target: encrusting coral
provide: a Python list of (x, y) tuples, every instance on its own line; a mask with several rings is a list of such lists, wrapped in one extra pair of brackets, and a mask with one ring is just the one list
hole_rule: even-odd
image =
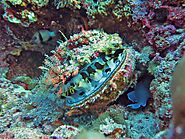
[[(49, 0), (27, 0), (29, 1), (21, 0), (3, 0), (0, 2), (3, 6), (4, 11), (3, 18), (6, 20), (12, 23), (15, 23), (20, 24), (25, 27), (29, 27), (30, 24), (36, 22), (37, 20), (37, 16), (35, 12), (33, 12), (37, 10), (36, 9), (40, 8), (47, 5), (49, 2)], [(27, 5), (31, 5), (31, 8), (27, 8), (30, 7)]]

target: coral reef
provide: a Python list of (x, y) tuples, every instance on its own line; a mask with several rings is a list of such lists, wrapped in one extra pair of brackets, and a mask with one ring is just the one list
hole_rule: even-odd
[(108, 136), (108, 135), (113, 138), (117, 139), (120, 138), (123, 133), (125, 127), (123, 125), (115, 123), (113, 119), (109, 118), (106, 118), (105, 120), (105, 124), (100, 125), (99, 129), (100, 127), (100, 132)]
[(16, 127), (17, 128), (10, 129), (4, 133), (2, 134), (0, 134), (0, 137), (2, 138), (11, 139), (9, 138), (21, 139), (25, 138), (30, 139), (36, 139), (45, 138), (47, 139), (48, 137), (35, 129), (30, 128)]
[[(20, 24), (25, 27), (29, 27), (30, 24), (36, 22), (37, 20), (37, 16), (34, 11), (39, 8), (47, 5), (49, 1), (50, 0), (30, 0), (26, 1), (22, 0), (2, 0), (1, 3), (3, 6), (4, 11), (3, 18), (8, 21), (12, 23), (16, 23)], [(31, 8), (27, 8), (30, 7), (27, 5), (31, 5)], [(20, 8), (17, 8), (18, 7)]]
[(101, 133), (111, 138), (119, 138), (125, 134), (126, 130), (126, 122), (124, 118), (124, 109), (116, 106), (112, 107), (110, 107), (106, 112), (102, 114), (96, 119), (89, 124), (86, 125), (86, 128), (92, 131), (96, 131)]
[(2, 1), (3, 5), (4, 4), (3, 8), (4, 6), (4, 11), (3, 18), (8, 21), (12, 23), (15, 23), (20, 24), (26, 27), (27, 27), (32, 23), (37, 21), (37, 18), (34, 12), (30, 11), (29, 11), (26, 9), (23, 10), (19, 12), (14, 11), (12, 7), (18, 5), (23, 6), (23, 7), (27, 5), (26, 3), (22, 3), (22, 1), (10, 1), (13, 5), (14, 6), (10, 6), (7, 1)]
[(39, 93), (29, 96), (29, 98), (27, 100), (28, 104), (27, 104), (21, 117), (25, 120), (28, 121), (30, 127), (38, 126), (42, 126), (45, 121), (46, 125), (47, 123), (51, 123), (55, 121), (62, 115), (62, 111), (60, 111), (61, 108), (63, 104), (63, 101), (58, 98), (53, 94), (50, 94), (46, 92), (37, 92)]
[[(2, 132), (12, 126), (17, 125), (15, 124), (21, 125), (20, 118), (21, 112), (22, 114), (23, 108), (22, 110), (24, 103), (25, 105), (25, 100), (28, 96), (30, 92), (29, 90), (26, 90), (21, 86), (14, 84), (10, 83), (12, 82), (4, 78), (0, 78), (0, 99), (1, 97), (0, 104), (0, 132)], [(6, 118), (9, 117), (8, 119)]]
[(79, 8), (81, 7), (80, 4), (81, 4), (80, 0), (52, 0), (52, 1), (54, 5), (54, 7), (55, 5), (57, 9), (66, 7), (75, 8), (81, 9)]
[(152, 82), (150, 86), (151, 93), (153, 94), (154, 103), (154, 107), (156, 111), (156, 116), (160, 117), (160, 119), (163, 119), (164, 123), (160, 123), (162, 124), (161, 127), (164, 127), (169, 126), (169, 123), (172, 117), (172, 102), (171, 91), (170, 87), (172, 78), (172, 74), (176, 65), (183, 54), (183, 48), (184, 44), (183, 42), (181, 47), (180, 45), (177, 50), (174, 51), (167, 54), (165, 58), (163, 58), (159, 56), (154, 57), (153, 61), (157, 60), (159, 62), (160, 60), (160, 63), (157, 64), (159, 65), (155, 67), (155, 72), (154, 74), (155, 78)]
[[(160, 124), (159, 126), (160, 122), (159, 119), (155, 117), (156, 116), (151, 113), (145, 113), (141, 112), (137, 113), (133, 112), (134, 113), (130, 113), (135, 115), (130, 115), (128, 118), (127, 123), (128, 127), (126, 128), (127, 130), (126, 134), (127, 133), (130, 137), (131, 138), (135, 138), (133, 139), (140, 138), (153, 138), (160, 130), (160, 126), (159, 128)], [(146, 127), (148, 128), (145, 128)]]
[(104, 139), (109, 138), (121, 139), (122, 138), (131, 138), (135, 139), (146, 138), (158, 139), (161, 138), (183, 138), (185, 131), (184, 126), (183, 91), (179, 91), (184, 84), (181, 79), (184, 74), (184, 65), (179, 62), (184, 55), (185, 47), (185, 17), (184, 0), (114, 0), (5, 0), (0, 1), (0, 29), (1, 27), (0, 37), (0, 138), (64, 138), (69, 139), (90, 138), (90, 136)]
[(67, 125), (63, 125), (61, 126), (56, 129), (55, 130), (52, 134), (51, 136), (53, 137), (65, 139), (71, 138), (75, 136), (80, 132), (78, 128), (71, 126)]
[[(97, 131), (101, 132), (105, 135), (109, 137), (116, 138), (115, 136), (118, 136), (118, 138), (142, 138), (140, 137), (147, 138), (153, 138), (159, 131), (160, 133), (160, 120), (159, 118), (155, 116), (155, 114), (149, 111), (131, 111), (123, 107), (118, 105), (115, 105), (108, 108), (107, 111), (102, 114), (96, 119), (89, 124), (85, 128), (95, 131)], [(148, 126), (147, 127), (147, 128), (144, 127)], [(155, 130), (154, 128), (155, 126)]]

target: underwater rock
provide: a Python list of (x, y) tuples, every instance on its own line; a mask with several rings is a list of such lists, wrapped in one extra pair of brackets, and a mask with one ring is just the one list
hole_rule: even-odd
[(148, 113), (144, 112), (129, 112), (128, 120), (126, 121), (127, 123), (127, 129), (126, 127), (127, 132), (127, 136), (132, 139), (136, 139), (145, 138), (152, 139), (160, 130), (160, 121), (153, 113), (149, 112)]
[(184, 138), (185, 134), (185, 103), (184, 105), (185, 99), (185, 56), (184, 56), (175, 69), (172, 80), (172, 87), (171, 87), (173, 92), (172, 93), (173, 106), (174, 118), (173, 116), (174, 132), (175, 138)]
[[(183, 48), (184, 47), (179, 46), (177, 50), (174, 51), (167, 54), (165, 58), (161, 58), (160, 64), (159, 62), (157, 66), (155, 66), (155, 71), (154, 75), (155, 79), (153, 79), (150, 85), (150, 89), (152, 96), (154, 100), (153, 105), (155, 109), (155, 115), (161, 119), (162, 119), (161, 126), (162, 129), (170, 127), (169, 126), (170, 121), (172, 118), (172, 109), (173, 111), (172, 104), (172, 94), (171, 87), (172, 75), (175, 69), (175, 67), (182, 56), (183, 52)], [(183, 46), (185, 44), (181, 45)]]
[(0, 134), (0, 138), (2, 137), (4, 139), (24, 139), (22, 138), (27, 139), (39, 139), (43, 138), (47, 139), (48, 138), (47, 135), (42, 134), (38, 129), (29, 128), (21, 127), (15, 127), (17, 128), (12, 128), (7, 130), (7, 131), (2, 134)]
[(73, 126), (67, 125), (63, 125), (59, 127), (55, 129), (55, 130), (51, 136), (51, 137), (55, 138), (68, 139), (73, 137), (77, 135), (80, 131), (79, 129)]
[(111, 139), (106, 137), (105, 136), (98, 132), (92, 131), (87, 131), (85, 130), (81, 132), (80, 131), (79, 135), (71, 139), (96, 139), (94, 138), (99, 139)]
[(26, 90), (21, 86), (11, 83), (11, 81), (4, 78), (0, 78), (0, 120), (0, 133), (7, 130), (9, 128), (17, 124), (17, 123), (21, 124), (20, 120), (20, 116), (22, 112), (23, 111), (24, 111), (25, 100), (31, 92), (28, 90)]
[(100, 132), (107, 136), (115, 139), (119, 139), (123, 133), (125, 128), (126, 128), (125, 125), (115, 123), (115, 122), (114, 120), (110, 118), (106, 118), (103, 125), (102, 123), (99, 128), (100, 128)]

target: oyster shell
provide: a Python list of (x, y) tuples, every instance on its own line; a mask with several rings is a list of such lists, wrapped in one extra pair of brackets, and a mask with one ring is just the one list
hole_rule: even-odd
[(44, 74), (43, 78), (46, 84), (50, 85), (59, 86), (59, 93), (65, 100), (65, 105), (69, 113), (78, 113), (79, 111), (94, 110), (106, 107), (110, 102), (114, 101), (129, 88), (135, 78), (134, 75), (135, 63), (134, 50), (122, 47), (122, 41), (118, 34), (114, 34), (110, 35), (102, 31), (92, 30), (94, 31), (88, 31), (77, 34), (72, 37), (67, 41), (63, 43), (60, 43), (59, 47), (53, 52), (54, 55), (50, 57), (46, 56), (45, 64), (40, 68), (43, 69)]

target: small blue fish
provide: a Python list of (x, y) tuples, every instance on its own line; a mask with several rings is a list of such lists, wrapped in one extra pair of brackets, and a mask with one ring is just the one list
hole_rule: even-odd
[(127, 94), (129, 100), (131, 100), (133, 102), (135, 103), (133, 104), (126, 105), (129, 107), (133, 109), (137, 109), (141, 107), (141, 106), (145, 107), (147, 102), (148, 98), (150, 98), (150, 93), (149, 88), (151, 81), (151, 79), (149, 78), (145, 79), (143, 80), (145, 81), (141, 81), (136, 84), (135, 90), (130, 92), (130, 93)]
[(33, 36), (31, 40), (32, 43), (37, 44), (42, 44), (47, 42), (52, 39), (52, 38), (56, 36), (56, 33), (52, 31), (46, 30), (41, 30), (37, 32), (33, 35)]

